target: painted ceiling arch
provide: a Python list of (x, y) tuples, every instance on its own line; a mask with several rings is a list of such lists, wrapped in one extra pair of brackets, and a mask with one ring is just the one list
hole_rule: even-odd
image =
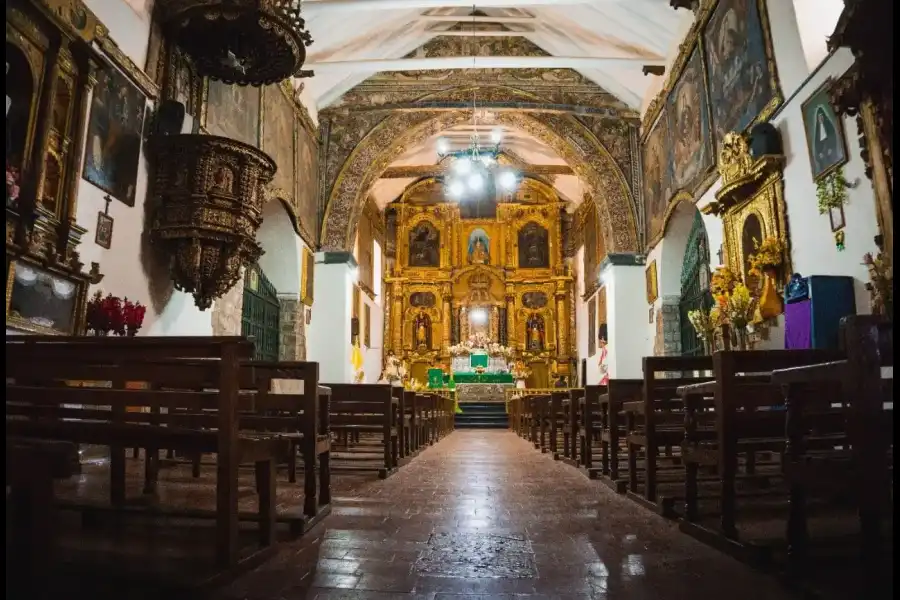
[[(482, 106), (493, 107), (524, 101), (541, 102), (534, 94), (507, 86), (464, 85), (424, 95), (412, 100), (422, 107), (417, 110), (400, 110), (385, 105), (381, 110), (353, 110), (343, 107), (330, 116), (325, 134), (330, 141), (323, 183), (323, 194), (328, 200), (325, 210), (321, 243), (323, 249), (346, 249), (350, 247), (362, 206), (370, 188), (391, 162), (411, 147), (448, 128), (471, 119), (471, 110), (427, 110), (436, 103), (470, 97), (477, 91)], [(494, 114), (498, 122), (518, 128), (538, 138), (562, 156), (585, 183), (596, 203), (606, 247), (614, 251), (636, 251), (639, 247), (638, 230), (639, 202), (635, 202), (634, 181), (637, 167), (629, 143), (630, 124), (617, 120), (604, 120), (601, 127), (591, 127), (575, 116), (564, 112), (527, 112), (500, 110)]]

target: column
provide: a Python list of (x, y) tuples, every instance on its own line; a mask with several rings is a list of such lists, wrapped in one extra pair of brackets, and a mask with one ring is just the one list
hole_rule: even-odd
[(443, 322), (442, 337), (442, 343), (441, 354), (444, 355), (451, 344), (451, 331), (452, 323), (451, 300), (451, 296), (448, 288), (442, 290), (442, 318)]
[(651, 332), (647, 326), (647, 304), (641, 301), (635, 301), (635, 290), (642, 290), (645, 284), (644, 263), (642, 256), (626, 253), (608, 255), (604, 260), (601, 269), (607, 290), (608, 366), (610, 378), (617, 379), (638, 379), (643, 377), (642, 358), (652, 354), (653, 345), (651, 337)]
[(497, 306), (495, 305), (490, 307), (489, 319), (490, 317), (489, 330), (489, 334), (491, 341), (497, 341), (499, 334), (499, 311)]
[(561, 281), (557, 283), (557, 290), (555, 294), (556, 300), (556, 318), (557, 340), (557, 353), (559, 362), (568, 362), (568, 318), (566, 308), (566, 296), (565, 283)]
[(324, 383), (351, 383), (353, 379), (353, 368), (351, 364), (351, 318), (352, 290), (355, 283), (357, 264), (350, 252), (339, 251), (337, 252), (317, 252), (315, 256), (314, 302), (312, 319), (308, 331), (307, 360), (318, 362), (320, 381)]
[(507, 346), (516, 350), (517, 344), (517, 340), (515, 328), (515, 295), (511, 287), (507, 289), (505, 298), (506, 302), (507, 338)]
[(398, 282), (394, 282), (392, 288), (391, 323), (391, 347), (397, 356), (400, 356), (403, 348), (402, 339), (402, 316), (403, 298), (401, 284)]
[(45, 66), (43, 82), (35, 85), (41, 85), (40, 104), (38, 109), (37, 124), (32, 151), (32, 158), (30, 168), (30, 173), (35, 174), (30, 183), (36, 186), (29, 191), (34, 191), (35, 208), (42, 207), (43, 190), (47, 167), (46, 157), (49, 150), (50, 134), (53, 124), (53, 108), (55, 103), (60, 66), (60, 48), (58, 47), (46, 55), (47, 62)]

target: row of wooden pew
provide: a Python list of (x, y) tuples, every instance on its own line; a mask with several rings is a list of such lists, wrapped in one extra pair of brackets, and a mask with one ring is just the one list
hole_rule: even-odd
[(642, 380), (610, 380), (608, 385), (513, 398), (509, 405), (511, 428), (539, 449), (578, 468), (640, 504), (670, 518), (679, 519), (682, 531), (744, 559), (777, 566), (793, 581), (800, 581), (824, 547), (847, 546), (848, 535), (860, 550), (861, 585), (874, 585), (884, 573), (886, 539), (892, 520), (892, 366), (892, 325), (878, 318), (856, 316), (841, 323), (845, 351), (802, 350), (766, 351), (723, 351), (700, 357), (644, 357)]
[[(59, 538), (55, 525), (61, 513), (82, 515), (82, 526), (104, 519), (117, 523), (147, 522), (213, 521), (215, 533), (207, 550), (211, 566), (206, 584), (256, 564), (271, 554), (281, 526), (292, 536), (301, 535), (330, 512), (332, 473), (370, 470), (385, 478), (418, 452), (447, 434), (453, 427), (453, 405), (449, 399), (384, 385), (320, 383), (316, 362), (254, 362), (252, 342), (237, 337), (73, 338), (25, 336), (6, 338), (7, 487), (14, 515), (12, 542), (19, 564), (16, 572), (31, 582), (40, 582)], [(79, 448), (108, 447), (108, 467), (80, 466)], [(248, 544), (245, 525), (255, 523), (255, 541)], [(176, 468), (171, 477), (160, 479), (160, 469)], [(190, 465), (189, 475), (183, 478), (176, 469)]]

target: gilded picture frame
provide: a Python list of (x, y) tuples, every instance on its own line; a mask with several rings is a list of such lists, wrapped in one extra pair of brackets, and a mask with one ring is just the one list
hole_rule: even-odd
[(657, 262), (654, 259), (645, 270), (645, 283), (647, 304), (652, 304), (657, 300), (658, 296)]
[(833, 78), (828, 78), (801, 104), (801, 111), (804, 128), (804, 136), (809, 156), (811, 172), (814, 181), (818, 181), (826, 177), (847, 163), (849, 159), (842, 119), (833, 108), (829, 96), (829, 92), (833, 84)]
[(597, 339), (597, 299), (593, 297), (588, 301), (588, 357), (592, 357), (596, 353)]
[(300, 281), (300, 299), (302, 303), (308, 306), (312, 306), (314, 301), (314, 278), (315, 262), (314, 253), (308, 248), (304, 246), (302, 254), (302, 271)]

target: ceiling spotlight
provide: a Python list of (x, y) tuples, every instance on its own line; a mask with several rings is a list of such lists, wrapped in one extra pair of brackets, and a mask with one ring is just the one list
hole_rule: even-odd
[(466, 174), (470, 172), (472, 167), (471, 160), (467, 158), (461, 158), (456, 160), (453, 166), (454, 170), (459, 174), (462, 175)]
[(479, 191), (483, 188), (484, 182), (482, 175), (479, 173), (474, 173), (468, 177), (468, 186), (470, 190), (475, 191)]
[(448, 187), (448, 193), (451, 198), (457, 199), (462, 197), (465, 191), (464, 185), (461, 181), (457, 180), (453, 180)]
[(437, 153), (441, 156), (445, 155), (449, 152), (450, 148), (449, 141), (445, 138), (441, 137), (437, 139), (436, 148), (437, 146)]
[(493, 143), (498, 144), (502, 141), (503, 135), (503, 131), (499, 128), (494, 128), (491, 133), (491, 139)]
[(516, 188), (517, 179), (516, 174), (512, 171), (508, 170), (502, 172), (499, 176), (499, 183), (502, 188), (507, 191), (512, 191)]

